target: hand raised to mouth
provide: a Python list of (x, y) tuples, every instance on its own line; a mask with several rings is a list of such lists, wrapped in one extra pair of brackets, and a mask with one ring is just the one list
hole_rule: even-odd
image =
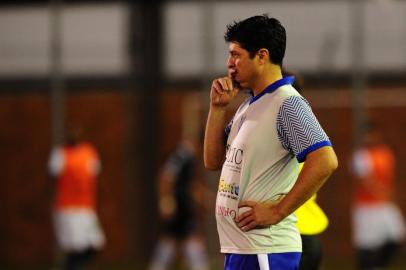
[(211, 88), (210, 99), (211, 97), (211, 105), (215, 107), (226, 107), (234, 97), (238, 94), (239, 90), (239, 88), (234, 85), (233, 79), (229, 76), (230, 77), (224, 77), (213, 80)]

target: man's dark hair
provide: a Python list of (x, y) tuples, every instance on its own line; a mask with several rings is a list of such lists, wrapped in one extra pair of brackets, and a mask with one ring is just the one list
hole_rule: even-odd
[(267, 49), (269, 52), (271, 61), (276, 64), (282, 67), (286, 46), (286, 33), (285, 29), (277, 19), (267, 17), (269, 16), (265, 14), (260, 16), (254, 16), (241, 21), (235, 21), (231, 24), (227, 25), (227, 30), (224, 36), (226, 42), (237, 42), (243, 48), (248, 51), (251, 58), (253, 58), (258, 51), (263, 48)]

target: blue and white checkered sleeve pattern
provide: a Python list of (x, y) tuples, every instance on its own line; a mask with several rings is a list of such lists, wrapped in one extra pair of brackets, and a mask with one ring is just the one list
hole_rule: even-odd
[(297, 96), (292, 96), (284, 100), (279, 110), (277, 118), (277, 125), (278, 137), (284, 148), (294, 154), (299, 162), (303, 162), (306, 158), (307, 154), (320, 148), (326, 146), (331, 146), (331, 143), (328, 137), (320, 125), (312, 111), (309, 104), (303, 97)]

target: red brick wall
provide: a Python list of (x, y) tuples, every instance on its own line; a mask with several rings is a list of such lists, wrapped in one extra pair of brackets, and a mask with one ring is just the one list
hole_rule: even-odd
[[(0, 94), (0, 120), (2, 124), (0, 135), (0, 168), (2, 175), (0, 182), (0, 214), (0, 265), (6, 263), (35, 264), (49, 263), (53, 257), (53, 237), (51, 221), (51, 195), (52, 187), (47, 176), (46, 164), (50, 148), (50, 113), (48, 96), (40, 93), (27, 93), (23, 94)], [(135, 254), (143, 247), (143, 243), (137, 243), (132, 236), (139, 234), (149, 235), (150, 240), (156, 239), (155, 232), (140, 232), (136, 225), (149, 213), (142, 212), (142, 206), (131, 207), (129, 197), (140, 196), (150, 198), (143, 193), (143, 181), (129, 180), (131, 160), (126, 150), (134, 139), (128, 136), (136, 136), (140, 129), (136, 127), (136, 119), (143, 115), (130, 115), (133, 111), (127, 95), (115, 92), (86, 91), (88, 92), (70, 94), (67, 98), (67, 119), (80, 120), (84, 127), (85, 135), (99, 149), (103, 165), (103, 169), (100, 178), (100, 199), (99, 210), (101, 222), (107, 236), (108, 244), (100, 257), (100, 261), (109, 262), (136, 260)], [(350, 219), (352, 182), (348, 169), (348, 162), (352, 146), (352, 115), (349, 90), (344, 89), (335, 91), (309, 90), (304, 93), (310, 101), (319, 120), (332, 140), (340, 162), (340, 167), (319, 193), (319, 203), (330, 218), (330, 226), (322, 236), (325, 257), (333, 257), (352, 258), (351, 231)], [(399, 89), (376, 89), (367, 101), (373, 105), (370, 109), (370, 114), (382, 127), (390, 145), (394, 147), (399, 162), (398, 171), (398, 198), (402, 209), (406, 211), (406, 200), (401, 192), (406, 188), (406, 169), (401, 161), (406, 160), (406, 143), (404, 139), (406, 131), (406, 102), (402, 105), (403, 96), (399, 96)], [(165, 158), (175, 146), (181, 136), (182, 102), (185, 96), (183, 92), (167, 92), (162, 94), (158, 112), (162, 120), (157, 169)], [(391, 95), (393, 100), (387, 100), (377, 97), (377, 93), (386, 99)], [(126, 182), (132, 181), (132, 189), (128, 189)], [(217, 235), (210, 235), (213, 241), (217, 241)], [(149, 200), (144, 203), (155, 203)], [(394, 107), (388, 106), (393, 102)]]
[[(51, 148), (49, 99), (45, 94), (35, 94), (4, 94), (0, 96), (0, 120), (2, 124), (2, 130), (0, 134), (1, 154), (0, 170), (2, 174), (0, 185), (0, 212), (2, 213), (0, 225), (0, 263), (42, 264), (52, 261), (54, 243), (51, 218), (52, 184), (47, 175), (47, 161), (49, 152)], [(108, 259), (122, 260), (127, 243), (125, 223), (126, 213), (123, 193), (124, 135), (126, 130), (122, 96), (115, 94), (87, 92), (83, 94), (72, 94), (67, 97), (67, 118), (80, 122), (84, 129), (86, 138), (95, 144), (100, 153), (103, 167), (100, 179), (100, 218), (108, 239), (108, 243), (103, 255)]]
[(0, 207), (1, 217), (0, 230), (1, 256), (3, 260), (18, 261), (16, 260), (38, 262), (48, 257), (51, 253), (52, 234), (49, 233), (51, 224), (50, 219), (49, 204), (50, 198), (47, 179), (46, 166), (47, 151), (49, 147), (49, 112), (46, 99), (39, 95), (14, 95), (10, 96), (1, 96), (0, 101), (0, 120), (2, 124), (2, 131), (0, 132), (1, 154), (0, 170), (2, 174), (0, 185), (0, 192), (1, 202)]
[[(305, 95), (311, 103), (316, 115), (332, 141), (339, 160), (339, 168), (329, 180), (319, 193), (318, 201), (327, 214), (330, 220), (330, 224), (327, 230), (322, 235), (324, 252), (326, 257), (335, 258), (339, 257), (353, 259), (354, 255), (351, 240), (351, 218), (352, 180), (349, 170), (349, 161), (352, 149), (352, 141), (353, 123), (350, 92), (346, 89), (330, 90), (305, 91)], [(402, 193), (406, 186), (406, 168), (403, 161), (406, 160), (406, 140), (404, 140), (406, 133), (406, 94), (403, 88), (382, 89), (374, 88), (368, 92), (365, 102), (367, 106), (367, 114), (382, 130), (387, 143), (394, 149), (398, 161), (397, 174), (397, 191), (398, 203), (406, 215), (406, 199)]]

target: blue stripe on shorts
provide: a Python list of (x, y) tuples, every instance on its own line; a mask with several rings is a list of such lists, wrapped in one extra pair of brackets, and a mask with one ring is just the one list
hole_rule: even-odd
[(289, 252), (287, 253), (280, 253), (258, 254), (226, 254), (225, 257), (224, 270), (298, 270), (301, 256), (301, 252)]

